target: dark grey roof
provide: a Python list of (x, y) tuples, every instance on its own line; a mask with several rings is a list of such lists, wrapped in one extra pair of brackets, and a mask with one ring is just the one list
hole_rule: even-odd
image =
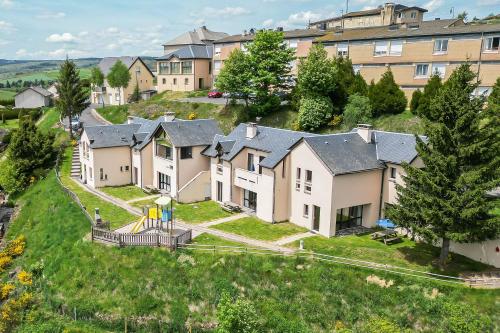
[(213, 54), (213, 50), (212, 46), (198, 45), (188, 45), (170, 53), (156, 59), (157, 60), (168, 60), (174, 57), (181, 59), (211, 59)]
[[(319, 37), (325, 35), (327, 32), (315, 29), (296, 29), (294, 30), (283, 31), (284, 37), (286, 39), (296, 38), (315, 37)], [(214, 44), (227, 43), (247, 41), (251, 41), (255, 38), (255, 34), (249, 34), (245, 35), (241, 34), (233, 35), (218, 40), (214, 42)]]
[(186, 120), (179, 120), (175, 120), (170, 122), (161, 122), (161, 126), (165, 131), (172, 144), (177, 147), (210, 145), (216, 135), (222, 133), (216, 121), (212, 119)]
[[(415, 159), (417, 155), (416, 146), (416, 140), (415, 135), (411, 134), (379, 131), (372, 131), (372, 138), (376, 144), (377, 152), (377, 158), (382, 161), (398, 164), (405, 162), (409, 163)], [(425, 143), (426, 137), (421, 136), (421, 138)]]
[(247, 124), (239, 124), (232, 132), (226, 136), (218, 136), (214, 138), (212, 145), (203, 154), (212, 157), (217, 156), (217, 146), (220, 145), (224, 152), (221, 159), (229, 161), (233, 159), (243, 148), (250, 148), (270, 153), (262, 162), (261, 166), (267, 168), (274, 168), (289, 152), (291, 147), (302, 138), (306, 136), (313, 136), (315, 134), (261, 126), (257, 126), (257, 135), (250, 139), (246, 137)]
[(165, 43), (164, 46), (169, 46), (192, 45), (202, 45), (207, 42), (211, 42), (227, 36), (229, 34), (222, 32), (218, 32), (212, 31), (208, 29), (204, 26), (198, 28), (193, 31), (189, 31), (184, 33)]
[(358, 172), (363, 171), (384, 168), (384, 164), (377, 159), (376, 148), (375, 144), (368, 144), (355, 132), (327, 135), (323, 135), (315, 137), (308, 137), (303, 139), (331, 171), (335, 175)]
[(112, 66), (119, 60), (123, 62), (129, 69), (132, 65), (139, 57), (123, 56), (121, 57), (108, 57), (104, 58), (99, 62), (98, 66), (106, 77), (107, 73), (108, 74)]
[(37, 93), (45, 97), (53, 96), (52, 95), (52, 93), (44, 88), (39, 86), (32, 86), (34, 87), (29, 87), (24, 89), (15, 95), (16, 96), (28, 90), (32, 90)]
[(123, 124), (121, 125), (108, 125), (88, 126), (84, 127), (84, 131), (85, 131), (89, 139), (91, 148), (106, 148), (126, 146), (130, 146), (133, 142), (133, 136), (141, 126), (140, 124)]

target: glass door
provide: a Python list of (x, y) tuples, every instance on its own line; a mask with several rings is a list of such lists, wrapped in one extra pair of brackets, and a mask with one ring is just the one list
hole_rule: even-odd
[(243, 203), (244, 207), (248, 208), (255, 211), (256, 210), (257, 202), (257, 194), (254, 192), (248, 190), (244, 190), (244, 199)]
[(313, 212), (313, 230), (315, 231), (319, 231), (320, 223), (320, 207), (316, 206), (312, 206), (314, 207)]

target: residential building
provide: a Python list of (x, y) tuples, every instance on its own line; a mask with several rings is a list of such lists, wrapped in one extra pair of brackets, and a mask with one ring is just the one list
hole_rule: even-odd
[(110, 57), (104, 58), (99, 62), (98, 66), (106, 78), (113, 65), (119, 60), (125, 64), (128, 67), (131, 78), (127, 87), (123, 88), (112, 88), (106, 79), (105, 79), (102, 87), (92, 87), (91, 98), (92, 103), (110, 105), (119, 105), (128, 103), (129, 99), (137, 85), (141, 93), (147, 93), (154, 89), (154, 75), (148, 67), (140, 57), (122, 56), (124, 57)]
[(409, 24), (417, 24), (423, 20), (424, 13), (428, 10), (414, 6), (409, 7), (401, 4), (397, 4), (389, 2), (374, 9), (350, 12), (341, 16), (309, 23), (309, 28), (324, 30), (336, 28), (357, 28), (377, 26), (389, 26), (395, 24), (400, 24), (404, 23)]
[(20, 92), (16, 94), (14, 98), (15, 100), (15, 108), (37, 108), (46, 106), (50, 106), (52, 101), (52, 93), (42, 87), (38, 86), (30, 87), (24, 89)]
[(181, 202), (189, 202), (205, 200), (210, 197), (209, 159), (200, 153), (212, 143), (214, 136), (222, 133), (213, 119), (187, 120), (177, 120), (172, 112), (165, 115), (155, 120), (149, 120), (137, 117), (129, 117), (127, 124), (115, 125), (85, 126), (83, 130), (79, 145), (82, 182), (96, 188), (108, 186), (116, 186), (132, 184), (142, 188), (154, 188), (165, 192)]
[(57, 99), (59, 96), (57, 90), (57, 83), (54, 83), (50, 85), (47, 89), (47, 91), (48, 91), (52, 94), (52, 98)]
[[(256, 32), (253, 28), (248, 31), (244, 31), (242, 34), (232, 35), (213, 42), (213, 79), (215, 83), (216, 78), (230, 54), (235, 49), (240, 49), (246, 52), (246, 45), (253, 41)], [(302, 58), (307, 56), (315, 38), (316, 38), (326, 35), (325, 31), (314, 29), (300, 29), (285, 31), (281, 28), (276, 29), (283, 32), (286, 43), (295, 50), (295, 56), (298, 58)], [(291, 73), (296, 75), (298, 61), (294, 60), (291, 64)]]
[(468, 24), (459, 19), (454, 19), (425, 21), (414, 24), (396, 24), (388, 26), (348, 29), (338, 29), (316, 39), (315, 42), (324, 44), (330, 56), (342, 56), (349, 57), (356, 72), (360, 72), (367, 82), (378, 81), (382, 74), (390, 67), (396, 82), (403, 89), (409, 101), (414, 90), (423, 88), (432, 74), (437, 72), (445, 81), (459, 65), (468, 62), (472, 65), (472, 69), (479, 73), (480, 85), (477, 93), (484, 93), (493, 86), (500, 72), (500, 55), (499, 51), (500, 31), (500, 24), (484, 24), (480, 25)]
[(224, 32), (217, 32), (209, 30), (205, 25), (201, 27), (194, 30), (186, 32), (163, 44), (164, 50), (164, 54), (166, 55), (185, 47), (195, 45), (201, 46), (212, 45), (213, 42), (224, 37), (228, 36), (228, 34)]
[(205, 45), (188, 45), (156, 59), (157, 61), (157, 85), (159, 93), (166, 90), (175, 91), (191, 91), (205, 89), (211, 87), (212, 79), (212, 47)]

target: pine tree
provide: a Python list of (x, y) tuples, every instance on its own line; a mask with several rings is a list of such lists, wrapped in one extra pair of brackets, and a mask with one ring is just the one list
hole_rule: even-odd
[(424, 87), (423, 92), (418, 101), (418, 106), (415, 111), (416, 114), (421, 117), (425, 117), (432, 120), (434, 117), (431, 113), (430, 109), (430, 105), (433, 98), (438, 94), (440, 89), (442, 88), (442, 84), (440, 76), (436, 73), (430, 78), (428, 82)]
[(373, 115), (378, 116), (385, 114), (397, 114), (403, 112), (407, 105), (407, 100), (403, 92), (395, 82), (394, 77), (391, 70), (389, 68), (382, 76), (382, 78), (375, 84), (372, 83), (368, 91), (368, 96), (372, 105)]
[(136, 81), (136, 84), (134, 88), (133, 92), (130, 97), (129, 100), (129, 102), (137, 102), (141, 100), (141, 94), (140, 92), (138, 83)]
[(480, 241), (498, 237), (500, 230), (500, 217), (491, 213), (494, 203), (487, 198), (485, 194), (500, 185), (500, 144), (499, 117), (483, 107), (485, 98), (481, 96), (471, 98), (473, 92), (478, 86), (476, 74), (471, 71), (470, 64), (464, 64), (455, 70), (436, 96), (431, 100), (430, 113), (433, 119), (424, 117), (424, 129), (429, 141), (425, 143), (417, 136), (417, 152), (425, 167), (421, 169), (407, 164), (403, 166), (406, 174), (403, 178), (406, 186), (396, 185), (399, 203), (388, 208), (385, 214), (399, 225), (406, 228), (430, 241), (442, 240), (441, 251), (439, 261), (440, 267), (444, 267), (448, 256), (450, 241), (464, 243)]
[(79, 71), (73, 61), (66, 59), (61, 65), (59, 72), (57, 90), (59, 97), (57, 100), (56, 105), (62, 117), (67, 117), (69, 125), (70, 137), (73, 138), (73, 133), (72, 129), (71, 118), (76, 115), (80, 115), (81, 113), (88, 105), (87, 101), (88, 97), (84, 88), (80, 80)]
[(357, 94), (363, 96), (367, 96), (368, 94), (368, 86), (362, 75), (359, 72), (354, 75), (353, 81), (348, 89), (348, 92), (349, 96), (355, 94)]
[(488, 105), (491, 106), (493, 105), (500, 106), (500, 77), (498, 77), (494, 86), (493, 87), (491, 92), (488, 98)]
[(416, 114), (420, 102), (421, 96), (422, 98), (422, 93), (419, 88), (412, 93), (412, 98), (410, 104), (410, 111), (415, 114)]

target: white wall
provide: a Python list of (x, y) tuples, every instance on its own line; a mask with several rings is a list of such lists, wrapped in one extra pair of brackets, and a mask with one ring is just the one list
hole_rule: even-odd
[(500, 250), (500, 239), (496, 239), (478, 243), (462, 243), (450, 242), (450, 251), (459, 254), (463, 255), (474, 260), (500, 268), (500, 251), (497, 253), (497, 246)]

